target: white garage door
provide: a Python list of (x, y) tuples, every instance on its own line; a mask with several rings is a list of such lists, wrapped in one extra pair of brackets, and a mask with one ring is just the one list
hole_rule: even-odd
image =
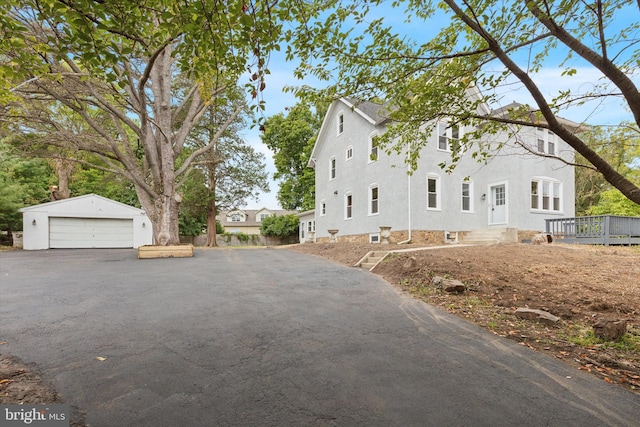
[(133, 219), (111, 219), (51, 217), (49, 223), (49, 244), (50, 248), (129, 248), (133, 247)]

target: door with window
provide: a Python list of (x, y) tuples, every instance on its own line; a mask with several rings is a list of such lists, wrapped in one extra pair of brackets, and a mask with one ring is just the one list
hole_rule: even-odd
[(507, 201), (506, 184), (502, 184), (494, 185), (490, 187), (491, 200), (490, 211), (490, 219), (489, 217), (490, 224), (500, 224), (508, 222), (506, 217)]

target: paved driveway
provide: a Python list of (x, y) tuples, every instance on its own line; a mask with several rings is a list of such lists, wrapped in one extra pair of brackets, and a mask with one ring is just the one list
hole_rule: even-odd
[(86, 422), (93, 426), (334, 426), (506, 426), (564, 426), (639, 425), (640, 397), (592, 377), (405, 296), (375, 275), (318, 258), (284, 250), (197, 250), (194, 259), (137, 260), (134, 250), (61, 250), (0, 253), (0, 341), (7, 341), (0, 351), (37, 364), (43, 374), (70, 403), (86, 411)]

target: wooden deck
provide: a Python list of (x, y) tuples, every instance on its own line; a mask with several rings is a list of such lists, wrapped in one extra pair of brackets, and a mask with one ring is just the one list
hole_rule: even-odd
[(600, 216), (592, 216), (556, 219), (546, 219), (546, 233), (551, 235), (557, 240), (564, 243), (587, 244), (603, 245), (607, 246), (614, 245), (640, 245), (640, 217), (631, 217), (607, 215)]

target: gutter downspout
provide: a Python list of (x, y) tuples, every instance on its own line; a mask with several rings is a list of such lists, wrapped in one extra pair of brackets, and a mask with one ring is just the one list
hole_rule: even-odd
[[(407, 196), (407, 201), (408, 223), (408, 239), (404, 241), (398, 242), (398, 245), (405, 244), (411, 242), (412, 238), (412, 228), (411, 205), (411, 179), (412, 175), (409, 171), (409, 164), (407, 167), (407, 177), (408, 175), (407, 187), (408, 191)], [(408, 150), (407, 156), (409, 156), (409, 152)], [(411, 148), (409, 146), (409, 151)]]

